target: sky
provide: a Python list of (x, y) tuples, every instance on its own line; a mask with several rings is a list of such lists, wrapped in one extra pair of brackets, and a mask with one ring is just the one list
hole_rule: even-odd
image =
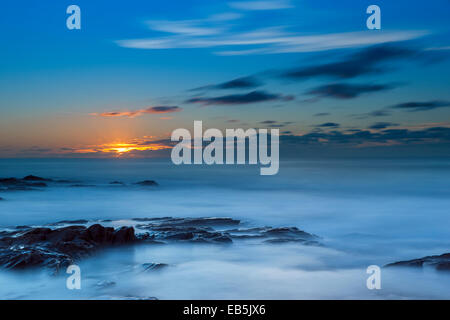
[[(3, 3), (0, 12), (0, 157), (165, 157), (173, 146), (169, 136), (175, 128), (193, 129), (193, 120), (202, 120), (204, 128), (279, 128), (281, 154), (290, 157), (312, 155), (373, 156), (377, 155), (450, 156), (450, 30), (448, 15), (450, 4), (449, 0), (423, 1), (372, 1), (326, 0), (188, 1), (178, 0), (156, 1), (48, 1), (18, 1)], [(77, 4), (81, 10), (81, 30), (69, 30), (66, 26), (67, 6)], [(377, 4), (381, 10), (381, 30), (369, 30), (366, 25), (368, 5)]]

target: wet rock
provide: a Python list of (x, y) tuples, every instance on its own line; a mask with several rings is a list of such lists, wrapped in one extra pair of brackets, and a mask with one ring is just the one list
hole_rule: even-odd
[[(223, 229), (224, 226), (239, 226), (240, 221), (230, 218), (180, 218), (165, 217), (161, 218), (138, 218), (133, 220), (141, 222), (135, 226), (139, 233), (137, 235), (133, 227), (125, 226), (120, 228), (106, 227), (97, 223), (87, 227), (79, 224), (88, 224), (88, 220), (64, 220), (54, 224), (43, 227), (21, 227), (16, 229), (0, 231), (0, 267), (15, 269), (22, 269), (39, 266), (53, 268), (56, 272), (102, 248), (136, 243), (155, 244), (168, 244), (176, 242), (202, 243), (227, 245), (233, 243), (233, 240), (250, 239), (273, 244), (296, 243), (303, 245), (320, 245), (318, 237), (294, 227), (274, 228), (268, 227)], [(144, 264), (149, 270), (160, 269), (164, 264)]]
[(76, 220), (63, 220), (55, 223), (49, 224), (47, 225), (51, 226), (55, 226), (67, 224), (85, 224), (89, 222), (88, 220), (80, 219)]
[(152, 180), (145, 180), (143, 181), (142, 181), (135, 183), (136, 185), (145, 186), (157, 186), (159, 185), (156, 181)]
[(74, 184), (70, 185), (70, 187), (77, 188), (93, 187), (95, 187), (95, 185), (85, 184)]
[(161, 263), (145, 263), (141, 265), (143, 267), (145, 272), (152, 271), (159, 271), (169, 266), (167, 265), (169, 264)]
[(96, 287), (100, 289), (103, 289), (115, 286), (116, 284), (116, 282), (112, 281), (102, 280), (104, 281), (100, 281), (95, 284), (95, 288)]
[(432, 267), (439, 271), (450, 271), (450, 253), (445, 253), (441, 255), (427, 256), (422, 258), (405, 261), (401, 261), (392, 263), (385, 266), (386, 267), (411, 267), (415, 268)]
[(46, 181), (48, 182), (53, 180), (49, 179), (48, 179), (32, 175), (29, 175), (25, 177), (21, 180), (26, 181)]
[(87, 256), (96, 250), (108, 246), (119, 245), (133, 243), (136, 239), (133, 227), (123, 227), (119, 229), (109, 228), (96, 224), (87, 228), (83, 226), (71, 226), (54, 229), (48, 228), (33, 228), (11, 235), (6, 235), (0, 238), (0, 266), (9, 269), (23, 269), (38, 266), (43, 266), (55, 269), (57, 272), (61, 267), (66, 267), (74, 261)]
[(36, 177), (32, 176), (28, 176), (23, 179), (11, 178), (0, 178), (0, 188), (6, 191), (23, 191), (36, 190), (33, 188), (40, 188), (47, 187), (46, 183), (41, 181), (51, 181), (49, 180), (32, 180), (36, 178), (43, 179), (43, 178)]

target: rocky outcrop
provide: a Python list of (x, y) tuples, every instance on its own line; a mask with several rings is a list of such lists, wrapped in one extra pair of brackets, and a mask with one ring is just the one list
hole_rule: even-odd
[(10, 178), (0, 178), (0, 190), (7, 191), (18, 191), (35, 190), (36, 188), (40, 188), (47, 187), (47, 183), (40, 181), (42, 180), (25, 180), (26, 176), (24, 179)]
[[(248, 239), (257, 239), (262, 243), (281, 244), (288, 243), (297, 243), (303, 245), (319, 245), (318, 237), (293, 227), (275, 228), (269, 227), (247, 228), (238, 228), (242, 221), (230, 218), (183, 218), (163, 217), (161, 218), (140, 218), (132, 219), (137, 223), (133, 226), (125, 226), (118, 228), (106, 227), (97, 223), (93, 223), (83, 219), (73, 220), (65, 220), (39, 227), (25, 226), (19, 226), (14, 229), (7, 229), (0, 232), (0, 267), (11, 269), (23, 269), (33, 267), (47, 267), (52, 269), (56, 272), (102, 248), (136, 243), (157, 244), (169, 244), (179, 242), (198, 244), (203, 243), (229, 245), (236, 241), (244, 241)], [(154, 271), (162, 269), (168, 265), (158, 263), (149, 263), (143, 265), (145, 271)], [(101, 223), (112, 223), (106, 220)]]
[(87, 256), (99, 248), (108, 246), (128, 244), (136, 241), (136, 236), (132, 227), (124, 227), (117, 229), (109, 227), (104, 227), (98, 224), (95, 224), (89, 227), (81, 226), (72, 226), (54, 229), (41, 227), (28, 229), (24, 231), (14, 231), (3, 235), (0, 239), (0, 266), (9, 269), (23, 269), (36, 266), (43, 266), (51, 268), (57, 271), (61, 268), (66, 267), (76, 260)]
[(450, 253), (445, 253), (441, 255), (427, 256), (422, 258), (404, 261), (395, 262), (387, 265), (384, 267), (412, 267), (417, 268), (430, 267), (434, 268), (439, 271), (450, 271)]
[(142, 181), (135, 183), (136, 185), (143, 186), (157, 186), (159, 185), (156, 181), (152, 180), (145, 180), (143, 181)]

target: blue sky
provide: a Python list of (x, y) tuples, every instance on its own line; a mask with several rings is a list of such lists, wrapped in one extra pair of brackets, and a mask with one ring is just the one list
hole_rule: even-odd
[[(334, 1), (330, 0), (198, 1), (130, 1), (124, 2), (98, 1), (24, 1), (3, 3), (0, 15), (1, 44), (0, 59), (0, 156), (31, 156), (84, 155), (80, 150), (87, 150), (94, 155), (102, 154), (101, 146), (117, 143), (130, 144), (165, 140), (173, 129), (180, 127), (191, 128), (193, 120), (203, 120), (207, 127), (278, 127), (299, 149), (306, 143), (334, 149), (337, 143), (349, 148), (412, 145), (420, 149), (425, 145), (435, 144), (437, 149), (448, 150), (449, 140), (450, 63), (447, 58), (450, 48), (448, 14), (450, 7), (449, 1)], [(381, 30), (366, 30), (366, 7), (376, 3), (381, 9)], [(66, 25), (66, 7), (76, 3), (81, 9), (81, 30), (67, 30)], [(328, 71), (343, 65), (351, 75)], [(370, 133), (367, 139), (355, 135), (356, 130)], [(144, 150), (141, 154), (151, 156), (153, 150)], [(237, 84), (229, 81), (241, 79)]]

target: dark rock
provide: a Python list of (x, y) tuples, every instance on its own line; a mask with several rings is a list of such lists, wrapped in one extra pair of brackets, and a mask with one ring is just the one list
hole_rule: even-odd
[(124, 244), (133, 242), (137, 240), (133, 227), (121, 227), (121, 228), (114, 232), (113, 239), (113, 244)]
[(91, 187), (95, 187), (95, 185), (83, 184), (73, 184), (69, 186), (71, 187), (78, 188)]
[(0, 178), (0, 184), (7, 186), (10, 186), (23, 184), (23, 182), (18, 179), (14, 178)]
[(115, 185), (125, 185), (125, 183), (118, 181), (113, 181), (108, 184)]
[(169, 266), (167, 265), (169, 264), (161, 263), (145, 263), (141, 266), (143, 266), (145, 272), (150, 271), (159, 271)]
[(51, 179), (47, 179), (39, 177), (37, 176), (29, 175), (25, 177), (21, 180), (28, 181), (48, 181), (46, 182), (52, 181)]
[(35, 183), (31, 183), (27, 184), (27, 186), (32, 187), (45, 187), (49, 186), (45, 183), (41, 182), (37, 182)]
[(89, 222), (88, 220), (80, 219), (78, 220), (63, 220), (55, 223), (49, 224), (47, 225), (51, 226), (56, 226), (66, 224), (85, 224)]
[(145, 186), (157, 186), (159, 185), (156, 181), (152, 180), (145, 180), (143, 181), (142, 181), (135, 183), (136, 185)]
[(405, 261), (401, 261), (388, 264), (384, 267), (407, 267), (422, 268), (426, 266), (432, 267), (440, 271), (450, 271), (450, 253), (446, 253), (441, 255), (427, 256), (422, 258)]
[(63, 267), (67, 266), (76, 260), (87, 256), (101, 247), (108, 246), (126, 244), (136, 241), (133, 227), (123, 227), (119, 229), (104, 227), (98, 224), (94, 224), (88, 228), (81, 226), (72, 226), (54, 229), (46, 228), (35, 228), (14, 234), (14, 236), (7, 235), (0, 238), (0, 266), (10, 269), (22, 269), (37, 266), (44, 266), (52, 268), (56, 271)]
[[(88, 256), (97, 250), (110, 246), (126, 245), (134, 243), (161, 244), (179, 242), (219, 244), (223, 245), (232, 243), (234, 239), (241, 239), (247, 237), (256, 238), (269, 243), (298, 243), (302, 245), (319, 245), (318, 237), (293, 227), (289, 228), (278, 228), (264, 227), (258, 228), (221, 230), (222, 226), (239, 225), (241, 221), (230, 218), (179, 218), (165, 217), (163, 218), (140, 218), (134, 220), (142, 222), (135, 227), (141, 231), (136, 236), (134, 228), (125, 226), (120, 228), (105, 227), (99, 224), (94, 224), (88, 227), (79, 224), (88, 224), (87, 220), (65, 220), (49, 226), (54, 227), (20, 227), (15, 230), (8, 229), (0, 232), (0, 266), (5, 268), (20, 269), (31, 267), (44, 266), (52, 268), (57, 271), (80, 259)], [(147, 264), (149, 270), (157, 269), (163, 266)], [(445, 268), (445, 264), (441, 264), (439, 268)], [(74, 224), (69, 226), (61, 226), (66, 224)]]
[(0, 197), (0, 201), (5, 200), (4, 198)]
[[(39, 180), (25, 180), (26, 176), (24, 179), (10, 178), (0, 178), (0, 186), (4, 187), (8, 191), (23, 191), (34, 190), (33, 188), (37, 187), (38, 188), (47, 187), (47, 184)], [(30, 176), (33, 177), (35, 176)]]

